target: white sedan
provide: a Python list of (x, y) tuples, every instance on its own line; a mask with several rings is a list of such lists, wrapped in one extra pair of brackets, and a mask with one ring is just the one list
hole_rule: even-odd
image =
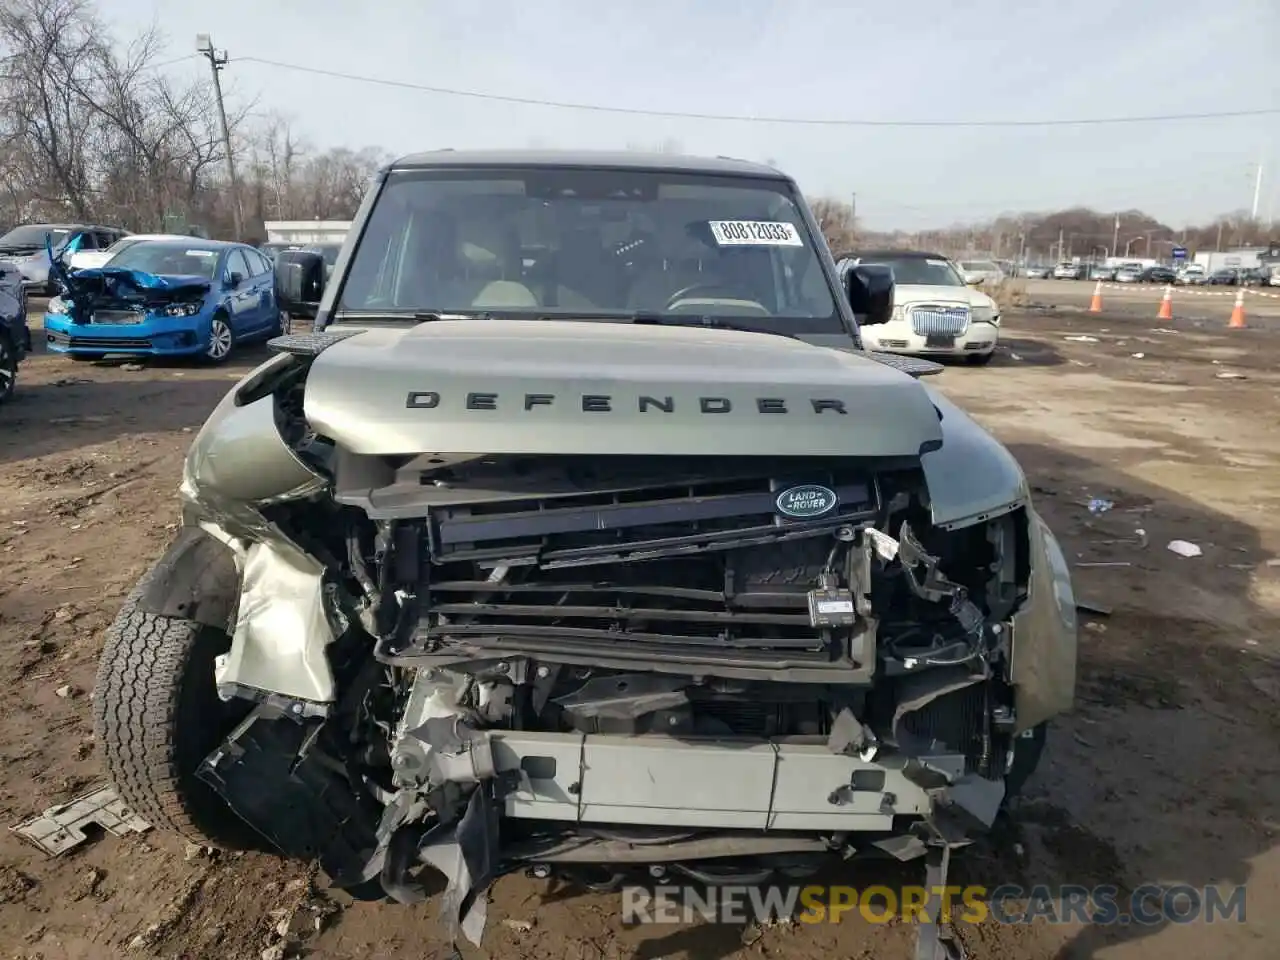
[(966, 284), (955, 264), (943, 256), (915, 251), (868, 251), (852, 255), (840, 261), (841, 272), (855, 264), (878, 264), (890, 267), (894, 275), (894, 307), (889, 323), (863, 328), (862, 337), (868, 350), (927, 356), (963, 357), (971, 364), (985, 364), (992, 359), (999, 338), (1000, 308), (990, 296)]

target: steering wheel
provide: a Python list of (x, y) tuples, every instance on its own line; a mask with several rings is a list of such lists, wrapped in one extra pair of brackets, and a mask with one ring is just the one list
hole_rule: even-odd
[(739, 291), (732, 290), (722, 283), (712, 282), (699, 282), (682, 288), (669, 297), (664, 307), (664, 312), (670, 312), (681, 302), (692, 298), (692, 294), (699, 293), (705, 295), (718, 293), (729, 295), (718, 297), (706, 297), (710, 299), (727, 299), (739, 303), (751, 303), (760, 308), (762, 312), (767, 312), (763, 305), (743, 297)]

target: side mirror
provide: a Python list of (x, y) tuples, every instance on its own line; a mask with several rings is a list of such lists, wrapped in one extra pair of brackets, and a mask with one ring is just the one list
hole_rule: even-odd
[(985, 281), (985, 278), (981, 276), (974, 276), (972, 277), (966, 277), (965, 281), (968, 286), (978, 287), (983, 285)]
[(238, 288), (245, 278), (240, 272), (232, 271), (228, 273), (227, 284), (228, 288), (233, 289)]
[(892, 314), (894, 302), (894, 278), (892, 268), (884, 265), (872, 264), (859, 264), (849, 267), (845, 274), (846, 294), (853, 312), (861, 325), (880, 325), (888, 322)]
[(277, 303), (282, 311), (293, 313), (303, 313), (317, 308), (325, 287), (327, 277), (323, 256), (315, 252), (300, 250), (282, 250), (276, 257), (274, 272)]

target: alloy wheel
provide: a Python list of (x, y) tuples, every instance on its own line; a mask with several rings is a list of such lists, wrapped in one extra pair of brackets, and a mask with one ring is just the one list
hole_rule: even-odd
[(226, 359), (231, 351), (233, 343), (233, 334), (225, 319), (216, 315), (212, 320), (209, 341), (206, 351), (206, 356), (215, 363)]

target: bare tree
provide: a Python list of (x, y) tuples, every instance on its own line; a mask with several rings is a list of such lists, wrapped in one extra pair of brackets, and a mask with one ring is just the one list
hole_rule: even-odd
[(0, 4), (0, 47), (4, 54), (3, 86), (0, 90), (0, 115), (4, 140), (12, 152), (14, 172), (40, 206), (52, 212), (65, 211), (76, 217), (89, 218), (94, 206), (94, 167), (99, 125), (94, 122), (92, 105), (79, 92), (93, 81), (93, 66), (100, 58), (103, 44), (94, 31), (95, 21), (84, 0), (6, 0)]
[(853, 248), (858, 238), (858, 233), (853, 210), (850, 205), (825, 197), (820, 197), (809, 202), (814, 216), (818, 221), (824, 237), (833, 254), (838, 255)]

